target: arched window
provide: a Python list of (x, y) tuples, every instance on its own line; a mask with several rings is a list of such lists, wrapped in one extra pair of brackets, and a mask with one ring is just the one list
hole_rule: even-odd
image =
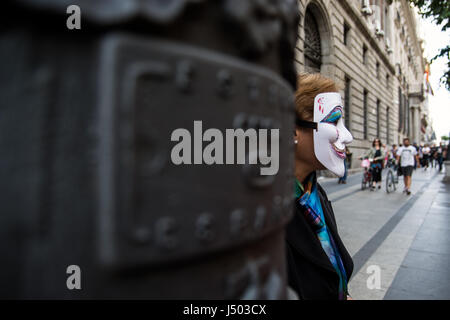
[(304, 45), (305, 49), (304, 53), (305, 57), (305, 71), (311, 73), (319, 73), (321, 66), (322, 62), (322, 58), (321, 43), (320, 34), (317, 22), (313, 14), (309, 8), (306, 11), (304, 25), (305, 34), (305, 38)]

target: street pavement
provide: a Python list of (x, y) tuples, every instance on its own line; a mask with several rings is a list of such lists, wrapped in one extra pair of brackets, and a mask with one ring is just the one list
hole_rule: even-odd
[[(362, 172), (349, 176), (345, 185), (337, 185), (337, 179), (321, 178), (319, 182), (327, 192), (329, 199), (332, 203), (341, 237), (354, 260), (355, 268), (349, 284), (349, 291), (352, 297), (357, 300), (450, 299), (450, 185), (442, 182), (444, 174), (432, 168), (425, 171), (420, 168), (413, 172), (411, 191), (411, 195), (402, 194), (404, 184), (401, 176), (396, 191), (388, 194), (385, 189), (385, 169), (383, 176), (382, 190), (373, 191), (361, 190)], [(376, 282), (378, 274), (380, 281)]]

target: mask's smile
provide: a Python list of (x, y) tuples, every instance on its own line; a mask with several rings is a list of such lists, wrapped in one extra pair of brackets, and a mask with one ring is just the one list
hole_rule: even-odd
[(332, 148), (338, 156), (339, 157), (343, 159), (347, 158), (346, 157), (345, 153), (345, 149), (341, 149), (336, 146), (335, 144), (331, 144)]

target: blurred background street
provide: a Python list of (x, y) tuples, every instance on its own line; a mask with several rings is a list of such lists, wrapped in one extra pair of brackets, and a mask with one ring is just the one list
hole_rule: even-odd
[[(408, 196), (402, 192), (404, 184), (401, 176), (396, 191), (388, 194), (385, 189), (385, 176), (383, 176), (382, 190), (373, 191), (361, 190), (362, 173), (349, 176), (346, 186), (337, 184), (337, 179), (322, 178), (320, 182), (327, 192), (334, 209), (341, 237), (353, 258), (355, 266), (348, 290), (354, 299), (450, 299), (450, 207), (450, 185), (442, 182), (444, 174), (433, 168), (426, 171), (420, 167), (414, 171), (412, 181), (412, 194)], [(379, 266), (381, 270), (381, 289), (368, 289), (367, 280), (371, 274), (367, 269), (371, 265)]]

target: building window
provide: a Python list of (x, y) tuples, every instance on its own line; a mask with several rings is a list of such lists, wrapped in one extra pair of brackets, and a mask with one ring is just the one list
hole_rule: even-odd
[(400, 133), (403, 129), (403, 100), (401, 88), (399, 86), (398, 91), (398, 100), (399, 106), (398, 110), (399, 110), (398, 118), (398, 122), (399, 126), (398, 125), (398, 130)]
[(377, 133), (377, 137), (380, 138), (380, 101), (381, 100), (377, 99), (376, 106), (376, 119), (377, 123), (376, 124)]
[(408, 99), (406, 95), (404, 95), (404, 105), (405, 109), (404, 113), (405, 117), (405, 123), (404, 128), (405, 126), (405, 132), (408, 137), (410, 133), (409, 118), (409, 103)]
[(378, 61), (376, 63), (376, 78), (379, 79), (380, 77), (380, 65)]
[(309, 8), (306, 11), (304, 23), (305, 35), (305, 42), (304, 40), (305, 52), (304, 54), (305, 58), (305, 67), (306, 71), (312, 73), (316, 73), (320, 72), (320, 68), (322, 63), (321, 42), (319, 30), (317, 22), (313, 14)]
[(384, 20), (383, 29), (385, 33), (386, 38), (387, 38), (388, 32), (388, 27), (389, 15), (388, 8), (386, 5), (384, 13)]
[(387, 138), (387, 144), (390, 144), (390, 109), (391, 108), (387, 107), (386, 112), (386, 130), (387, 134), (386, 132)]
[(390, 11), (388, 7), (389, 6), (389, 2), (386, 7), (385, 5), (385, 11), (384, 26), (385, 36), (386, 42), (387, 42), (389, 47), (388, 52), (388, 54), (390, 50), (391, 38), (391, 25), (392, 21)]
[(368, 49), (364, 44), (363, 46), (363, 51), (362, 60), (363, 64), (367, 64), (367, 53)]
[(351, 115), (350, 110), (350, 100), (351, 84), (351, 80), (347, 77), (345, 77), (345, 84), (344, 111), (344, 115), (345, 125), (350, 131), (350, 119)]
[(344, 45), (348, 46), (349, 44), (349, 36), (350, 28), (347, 23), (344, 22), (343, 39)]
[(363, 97), (363, 133), (364, 139), (368, 139), (368, 94), (367, 90), (364, 90)]
[(386, 74), (386, 86), (389, 87), (390, 78), (389, 74)]

